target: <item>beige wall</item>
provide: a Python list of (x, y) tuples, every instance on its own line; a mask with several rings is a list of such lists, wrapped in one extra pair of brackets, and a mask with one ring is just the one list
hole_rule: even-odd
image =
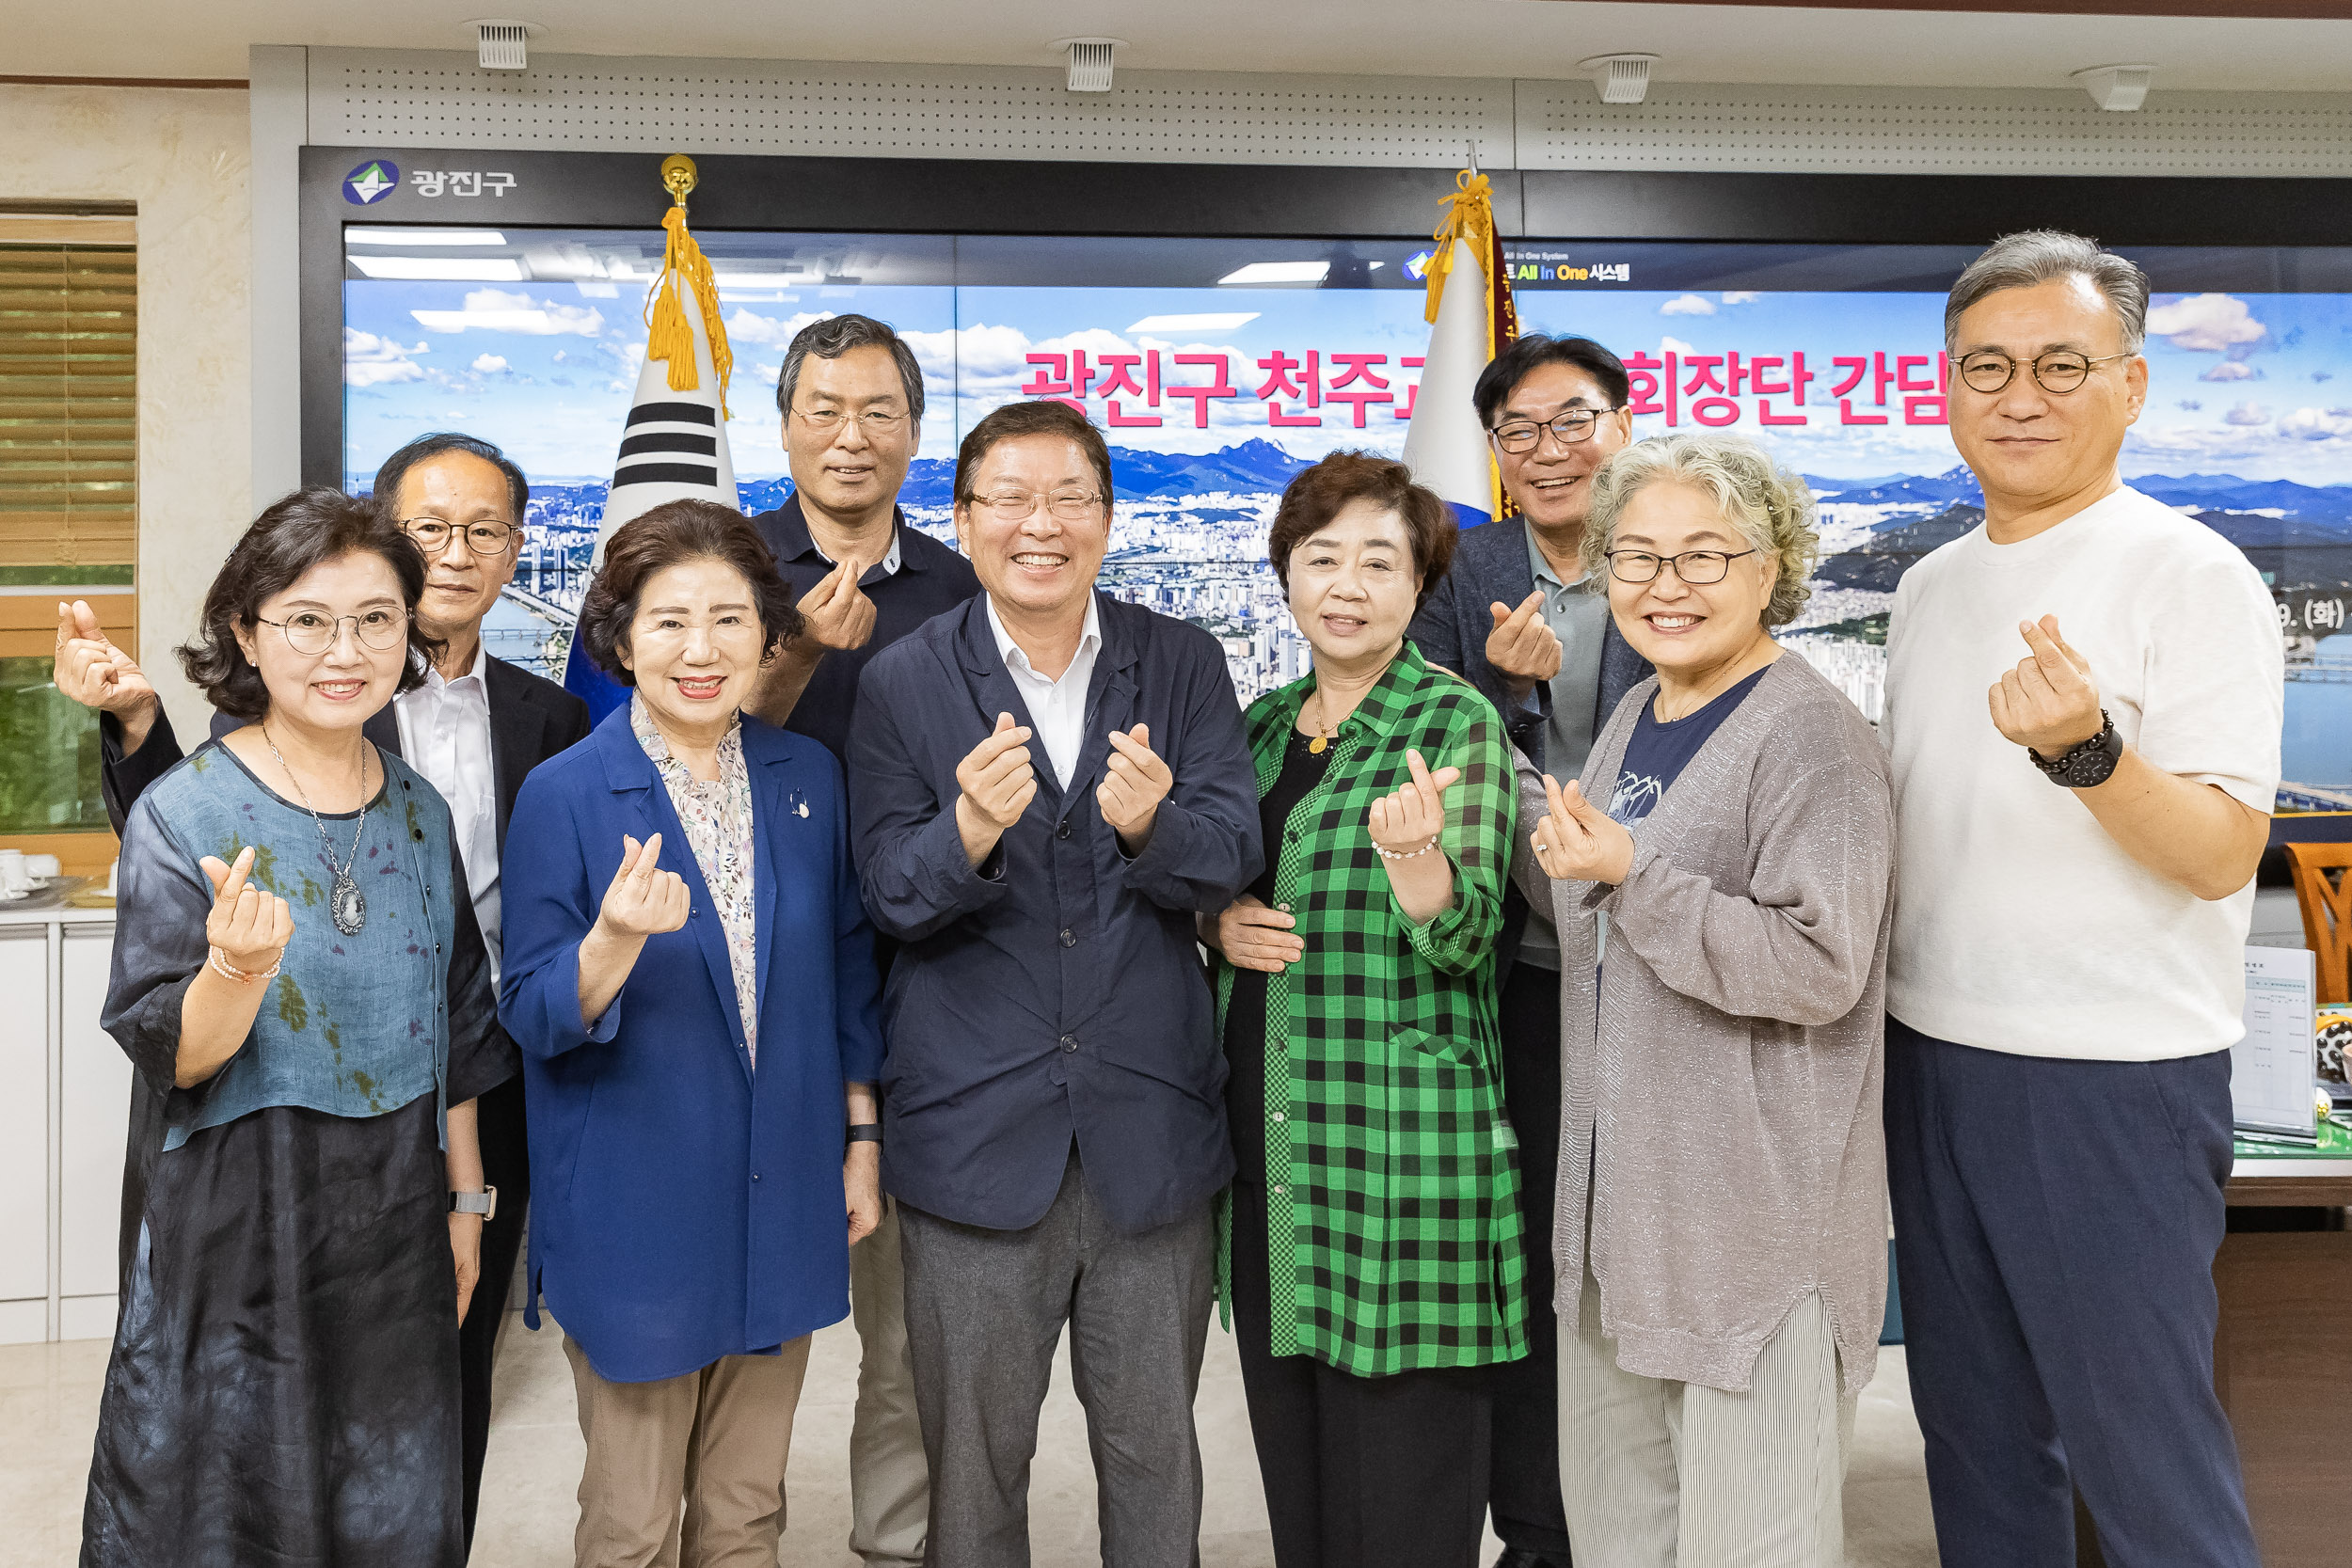
[(169, 650), (191, 631), (202, 595), (227, 550), (250, 519), (249, 138), (247, 94), (238, 90), (0, 85), (0, 200), (94, 200), (136, 202), (139, 255), (139, 654), (185, 743), (204, 736), (211, 711), (180, 676)]

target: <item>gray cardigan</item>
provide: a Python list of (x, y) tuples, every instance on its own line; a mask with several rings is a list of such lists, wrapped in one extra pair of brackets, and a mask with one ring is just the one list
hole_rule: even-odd
[[(1626, 1371), (1737, 1391), (1748, 1387), (1756, 1355), (1806, 1292), (1820, 1291), (1831, 1322), (1848, 1394), (1872, 1377), (1884, 1299), (1886, 1201), (1882, 1102), (1884, 975), (1891, 909), (1893, 831), (1889, 765), (1870, 727), (1843, 695), (1792, 651), (1780, 657), (1634, 831), (1634, 866), (1622, 885), (1548, 880), (1526, 842), (1546, 808), (1539, 776), (1520, 759), (1521, 823), (1513, 874), (1531, 897), (1551, 897), (1561, 940), (1564, 1110), (1553, 1241), (1559, 1314), (1574, 1329), (1584, 1269), (1589, 1171), (1591, 1256), (1605, 1325)], [(1607, 802), (1653, 678), (1629, 691), (1597, 741), (1584, 779), (1587, 798)], [(1606, 963), (1597, 971), (1597, 911), (1608, 915)]]

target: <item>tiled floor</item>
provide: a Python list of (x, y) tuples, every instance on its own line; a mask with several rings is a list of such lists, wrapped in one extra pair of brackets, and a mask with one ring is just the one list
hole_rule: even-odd
[[(62, 1568), (75, 1560), (83, 1487), (107, 1347), (100, 1340), (0, 1348), (0, 1568)], [(498, 1401), (475, 1563), (480, 1568), (565, 1568), (581, 1453), (568, 1372), (554, 1329), (531, 1334), (515, 1319), (501, 1342)], [(1849, 1562), (1854, 1568), (1934, 1568), (1920, 1441), (1911, 1412), (1900, 1350), (1887, 1350), (1861, 1405), (1846, 1491)], [(856, 1365), (857, 1341), (846, 1323), (818, 1336), (799, 1416), (791, 1470), (790, 1518), (781, 1560), (788, 1568), (857, 1568), (846, 1547), (849, 1515), (846, 1452)], [(1209, 1497), (1201, 1544), (1201, 1568), (1269, 1568), (1272, 1561), (1232, 1339), (1213, 1327), (1198, 1410)], [(1036, 1568), (1073, 1568), (1095, 1562), (1093, 1485), (1080, 1415), (1064, 1365), (1057, 1370), (1032, 1487)]]

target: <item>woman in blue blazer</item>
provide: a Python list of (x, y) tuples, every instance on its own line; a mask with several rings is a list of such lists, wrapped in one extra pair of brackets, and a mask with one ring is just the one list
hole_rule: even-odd
[(658, 506), (614, 532), (579, 623), (586, 650), (634, 694), (584, 741), (532, 771), (518, 798), (504, 863), (501, 1017), (524, 1053), (534, 1196), (530, 1261), (533, 1318), (540, 1291), (564, 1329), (588, 1449), (575, 1557), (588, 1565), (655, 1560), (684, 1508), (680, 1565), (775, 1560), (791, 1423), (812, 1332), (847, 1315), (848, 1251), (880, 1218), (879, 1132), (872, 1086), (882, 1067), (873, 940), (850, 860), (840, 765), (821, 745), (739, 712), (763, 667), (802, 626), (768, 549), (743, 516), (710, 501)]

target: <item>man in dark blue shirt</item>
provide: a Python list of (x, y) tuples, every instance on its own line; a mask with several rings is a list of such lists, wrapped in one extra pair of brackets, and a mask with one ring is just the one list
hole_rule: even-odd
[[(907, 526), (896, 501), (920, 438), (925, 384), (914, 352), (889, 325), (851, 313), (813, 322), (791, 341), (781, 370), (776, 396), (794, 491), (782, 507), (753, 519), (800, 598), (808, 629), (787, 649), (752, 702), (758, 715), (848, 756), (861, 673), (876, 655), (934, 616), (965, 604), (980, 590), (972, 567), (956, 550)], [(925, 1559), (928, 1476), (909, 1366), (898, 1210), (887, 1204), (881, 1227), (851, 1251), (851, 1302), (863, 1353), (850, 1441), (851, 1547), (869, 1568), (918, 1568)]]
[(781, 507), (753, 518), (799, 599), (808, 630), (786, 651), (753, 703), (760, 718), (812, 737), (846, 758), (860, 672), (877, 653), (933, 616), (961, 606), (980, 591), (971, 565), (955, 549), (908, 527), (897, 502), (919, 442), (925, 397), (921, 370), (911, 348), (891, 327), (869, 317), (853, 314), (824, 318), (801, 330), (787, 349), (776, 393), (794, 492)]
[(1110, 462), (1101, 436), (1069, 404), (1041, 401), (1000, 407), (974, 427), (958, 456), (957, 529), (987, 592), (879, 654), (865, 671), (850, 760), (854, 843), (868, 913), (900, 946), (885, 989), (884, 1185), (900, 1201), (908, 1325), (924, 1441), (931, 1465), (933, 1560), (960, 1568), (1027, 1568), (1027, 1471), (1063, 1323), (1100, 1475), (1102, 1558), (1112, 1568), (1191, 1568), (1203, 1494), (1191, 1413), (1214, 1286), (1213, 1199), (1233, 1173), (1210, 990), (1196, 949), (1195, 913), (1222, 909), (1258, 875), (1262, 859), (1254, 769), (1221, 647), (1205, 631), (1096, 592), (1112, 515)]

